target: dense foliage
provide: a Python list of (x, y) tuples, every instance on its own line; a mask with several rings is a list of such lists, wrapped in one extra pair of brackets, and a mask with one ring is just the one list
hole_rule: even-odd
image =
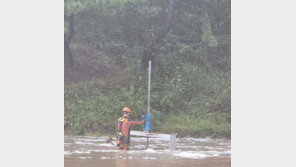
[[(134, 119), (139, 120), (147, 108), (147, 73), (145, 61), (147, 57), (153, 61), (151, 99), (152, 126), (153, 130), (165, 133), (176, 133), (180, 136), (189, 136), (202, 137), (206, 136), (221, 137), (230, 137), (231, 114), (230, 101), (230, 4), (230, 0), (215, 1), (211, 0), (166, 0), (162, 1), (152, 0), (127, 0), (123, 1), (115, 0), (71, 1), (67, 0), (65, 4), (65, 45), (65, 63), (65, 132), (69, 134), (81, 135), (106, 134), (114, 133), (114, 122), (120, 115), (120, 109), (126, 106), (131, 108)], [(144, 127), (133, 127), (139, 130)]]

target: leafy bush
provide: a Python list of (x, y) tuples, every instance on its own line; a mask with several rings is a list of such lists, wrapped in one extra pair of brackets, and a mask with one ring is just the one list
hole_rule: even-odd
[[(153, 130), (168, 133), (176, 132), (181, 136), (199, 136), (230, 137), (230, 104), (225, 103), (225, 97), (228, 97), (230, 88), (228, 83), (229, 79), (223, 74), (215, 72), (208, 72), (203, 68), (182, 63), (179, 69), (171, 72), (172, 76), (168, 77), (158, 76), (157, 70), (154, 70), (152, 77), (151, 105), (152, 123)], [(102, 134), (114, 132), (114, 123), (121, 115), (121, 109), (125, 106), (130, 107), (133, 111), (131, 116), (138, 120), (140, 120), (142, 114), (146, 112), (147, 104), (147, 74), (143, 74), (130, 80), (125, 80), (122, 87), (118, 83), (98, 85), (96, 81), (79, 83), (65, 86), (65, 106), (66, 120), (70, 122), (70, 128), (67, 130), (71, 133), (78, 135), (90, 133), (97, 133)], [(139, 130), (143, 127), (135, 127)]]

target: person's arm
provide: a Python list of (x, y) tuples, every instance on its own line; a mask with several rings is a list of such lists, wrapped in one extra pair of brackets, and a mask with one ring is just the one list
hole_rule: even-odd
[(135, 121), (131, 120), (130, 122), (129, 120), (129, 124), (134, 125), (132, 124), (139, 125), (140, 125), (144, 123), (144, 120), (140, 121)]

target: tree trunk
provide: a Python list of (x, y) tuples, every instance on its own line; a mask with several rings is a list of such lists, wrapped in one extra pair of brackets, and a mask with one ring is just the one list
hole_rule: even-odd
[(68, 67), (72, 67), (74, 66), (74, 62), (70, 48), (69, 41), (65, 39), (64, 42), (64, 57), (65, 65), (70, 66)]
[(162, 43), (161, 42), (166, 36), (166, 35), (169, 31), (170, 30), (173, 18), (174, 7), (175, 5), (175, 0), (170, 0), (169, 2), (169, 6), (168, 13), (166, 18), (165, 23), (162, 29), (158, 35), (155, 41), (156, 44)]
[[(168, 13), (166, 17), (164, 25), (162, 29), (158, 34), (155, 40), (153, 39), (151, 34), (149, 30), (150, 30), (151, 26), (150, 19), (151, 18), (147, 17), (146, 22), (146, 32), (145, 36), (144, 53), (143, 53), (141, 69), (145, 71), (148, 67), (148, 61), (150, 60), (153, 62), (154, 62), (156, 50), (156, 45), (162, 42), (166, 35), (169, 31), (172, 24), (174, 9), (175, 4), (175, 0), (169, 0), (169, 6)], [(153, 66), (154, 63), (152, 63)]]
[[(145, 23), (146, 27), (145, 28), (144, 45), (144, 50), (142, 60), (141, 64), (142, 62), (142, 70), (144, 70), (148, 68), (148, 61), (151, 60), (153, 61), (154, 57), (152, 52), (151, 50), (153, 38), (151, 33), (150, 32), (151, 26), (151, 22), (150, 18), (151, 19), (149, 15), (146, 18)], [(152, 4), (151, 1), (148, 1), (149, 5), (149, 9), (150, 8)]]
[(73, 16), (73, 14), (71, 14), (69, 18), (69, 32), (67, 35), (65, 32), (64, 37), (64, 57), (65, 65), (67, 65), (71, 67), (75, 66), (74, 65), (74, 61), (70, 47), (70, 43), (73, 35), (74, 33)]

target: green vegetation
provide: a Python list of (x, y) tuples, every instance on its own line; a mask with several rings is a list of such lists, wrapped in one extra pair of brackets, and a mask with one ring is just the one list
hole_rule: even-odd
[[(176, 0), (160, 1), (152, 0), (148, 1), (132, 0), (118, 1), (65, 1), (65, 93), (64, 98), (65, 106), (65, 133), (77, 135), (99, 135), (114, 134), (114, 123), (121, 115), (121, 110), (125, 105), (132, 109), (132, 117), (136, 120), (140, 120), (142, 114), (147, 110), (147, 58), (152, 60), (151, 110), (153, 131), (165, 133), (176, 133), (180, 136), (205, 137), (206, 136), (230, 138), (231, 133), (230, 82), (230, 1), (213, 1), (209, 0), (199, 1), (180, 1)], [(135, 126), (134, 129), (140, 130), (144, 127)]]

